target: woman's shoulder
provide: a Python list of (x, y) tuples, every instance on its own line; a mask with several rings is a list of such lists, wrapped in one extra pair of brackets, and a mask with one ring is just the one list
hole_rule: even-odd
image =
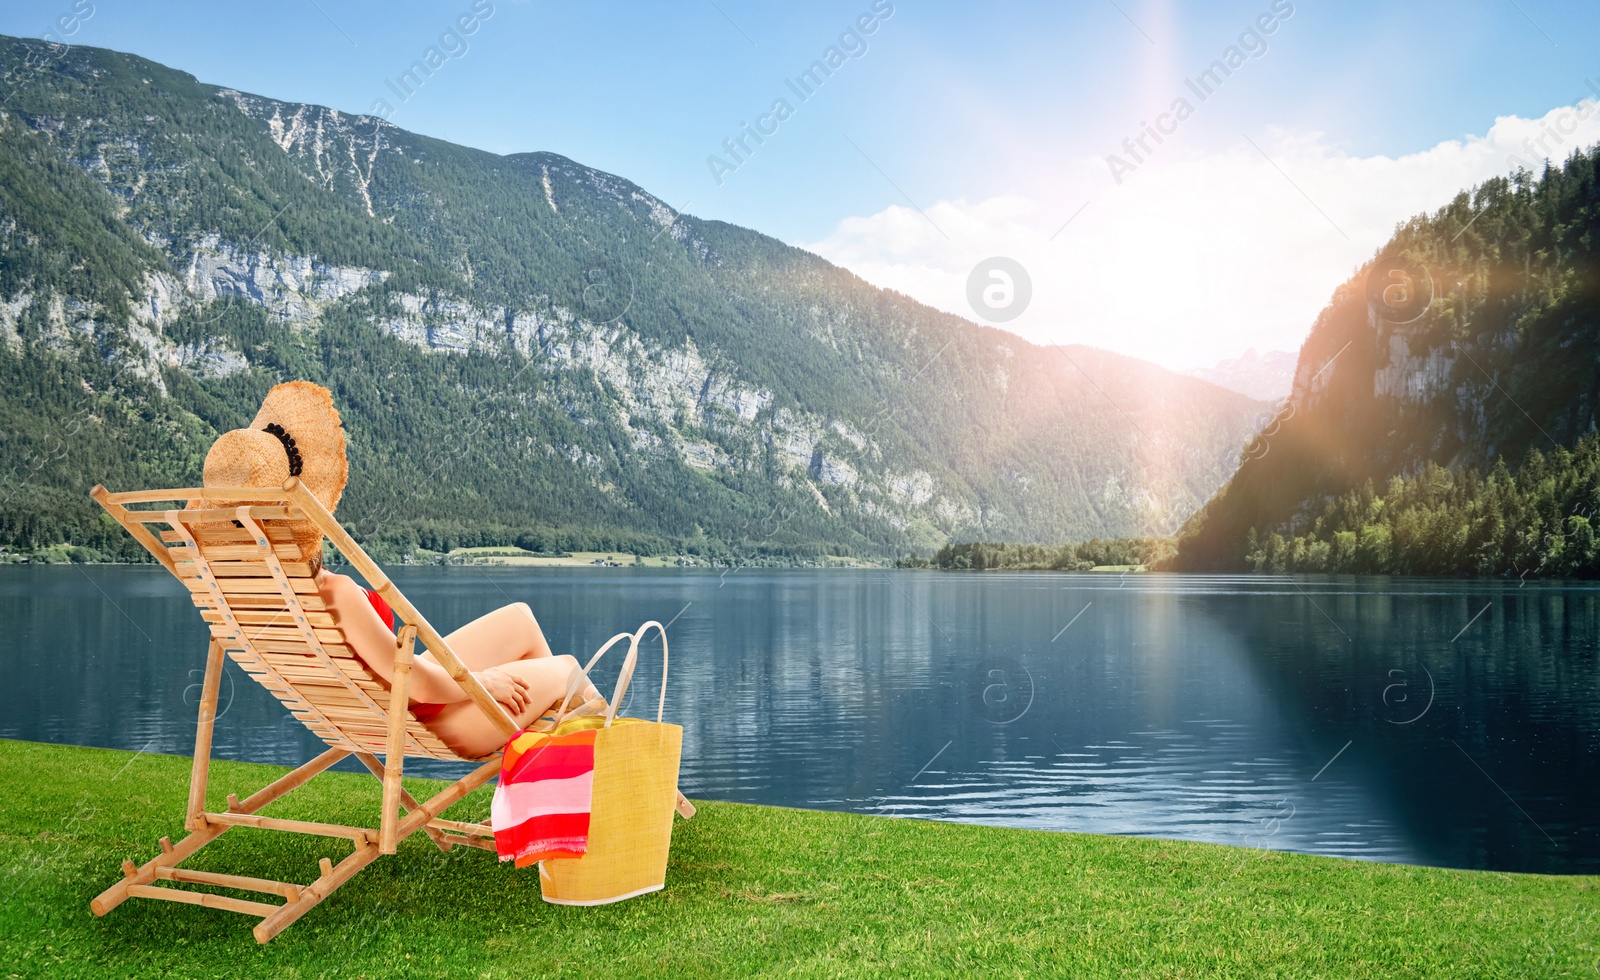
[(353, 597), (365, 592), (360, 585), (348, 576), (322, 568), (316, 573), (313, 579), (323, 597), (330, 602), (337, 602), (340, 597)]
[(396, 618), (394, 612), (380, 594), (363, 586), (346, 575), (331, 572), (324, 568), (319, 570), (314, 580), (329, 608), (337, 618), (341, 612), (347, 612), (358, 607), (362, 601), (371, 606), (381, 620), (389, 629), (393, 630)]
[(333, 572), (324, 566), (318, 568), (313, 577), (315, 582), (321, 587), (325, 588), (332, 587), (347, 587), (357, 585), (350, 577), (341, 573)]

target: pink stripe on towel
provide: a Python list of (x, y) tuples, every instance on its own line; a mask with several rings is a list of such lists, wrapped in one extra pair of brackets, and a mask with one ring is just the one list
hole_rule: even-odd
[(509, 829), (531, 818), (550, 814), (588, 812), (591, 803), (594, 774), (592, 769), (585, 774), (564, 779), (548, 779), (533, 783), (513, 783), (500, 787), (494, 795), (491, 810), (491, 824), (496, 830)]

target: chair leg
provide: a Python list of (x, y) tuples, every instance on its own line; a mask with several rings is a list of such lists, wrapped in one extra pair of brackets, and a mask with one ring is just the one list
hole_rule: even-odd
[[(380, 781), (384, 779), (384, 767), (372, 753), (359, 753), (355, 755)], [(445, 840), (443, 831), (427, 825), (424, 830), (442, 852), (449, 852), (450, 844)], [(420, 804), (402, 785), (399, 789), (399, 802), (409, 812), (420, 808)]]
[(251, 930), (258, 943), (265, 944), (319, 903), (379, 856), (382, 850), (371, 841), (361, 846), (337, 865), (330, 868), (324, 867), (322, 875), (310, 885), (302, 889), (298, 900), (287, 903), (263, 919)]
[(213, 638), (209, 646), (199, 708), (189, 797), (185, 823), (186, 830), (194, 831), (201, 828), (200, 814), (204, 809), (212, 741), (221, 676), (224, 668), (224, 653), (220, 642)]
[(479, 786), (499, 775), (501, 762), (497, 757), (453, 783), (409, 813), (400, 823), (397, 833), (398, 839), (404, 839), (436, 818)]
[(416, 627), (408, 624), (402, 630), (397, 642), (391, 685), (384, 765), (380, 780), (382, 787), (380, 834), (380, 850), (386, 854), (396, 853), (398, 844), (397, 832), (402, 791), (401, 776), (403, 771), (409, 691), (408, 684), (413, 658)]

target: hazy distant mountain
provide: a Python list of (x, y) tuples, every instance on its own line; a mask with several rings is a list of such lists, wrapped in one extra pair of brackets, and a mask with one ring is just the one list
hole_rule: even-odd
[(28, 547), (65, 540), (126, 552), (84, 496), (95, 481), (117, 488), (193, 483), (214, 433), (246, 422), (267, 386), (285, 377), (307, 377), (332, 387), (350, 433), (353, 478), (340, 512), (358, 535), (387, 549), (478, 544), (898, 553), (964, 538), (1057, 541), (1171, 529), (1219, 487), (1261, 406), (1247, 398), (1127, 357), (1083, 347), (1043, 349), (877, 288), (816, 256), (746, 229), (677, 213), (631, 182), (546, 152), (500, 156), (409, 133), (377, 119), (221, 89), (132, 55), (1, 38), (0, 45), (0, 327), (0, 544)]
[(1292, 388), (1297, 355), (1282, 351), (1257, 352), (1253, 347), (1240, 357), (1222, 360), (1212, 367), (1189, 370), (1187, 374), (1259, 400), (1274, 401), (1289, 394)]
[(1249, 445), (1237, 474), (1186, 526), (1179, 542), (1178, 568), (1222, 570), (1257, 565), (1282, 570), (1453, 572), (1485, 574), (1594, 574), (1600, 571), (1595, 531), (1600, 511), (1600, 447), (1593, 438), (1600, 415), (1600, 146), (1536, 175), (1524, 171), (1485, 182), (1437, 211), (1406, 222), (1376, 257), (1334, 292), (1300, 352), (1291, 400)]

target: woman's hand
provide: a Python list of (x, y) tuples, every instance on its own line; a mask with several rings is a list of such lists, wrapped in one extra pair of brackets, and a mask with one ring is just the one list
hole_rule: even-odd
[(473, 674), (495, 700), (505, 705), (513, 716), (520, 715), (529, 705), (529, 695), (526, 682), (519, 676), (492, 667)]

